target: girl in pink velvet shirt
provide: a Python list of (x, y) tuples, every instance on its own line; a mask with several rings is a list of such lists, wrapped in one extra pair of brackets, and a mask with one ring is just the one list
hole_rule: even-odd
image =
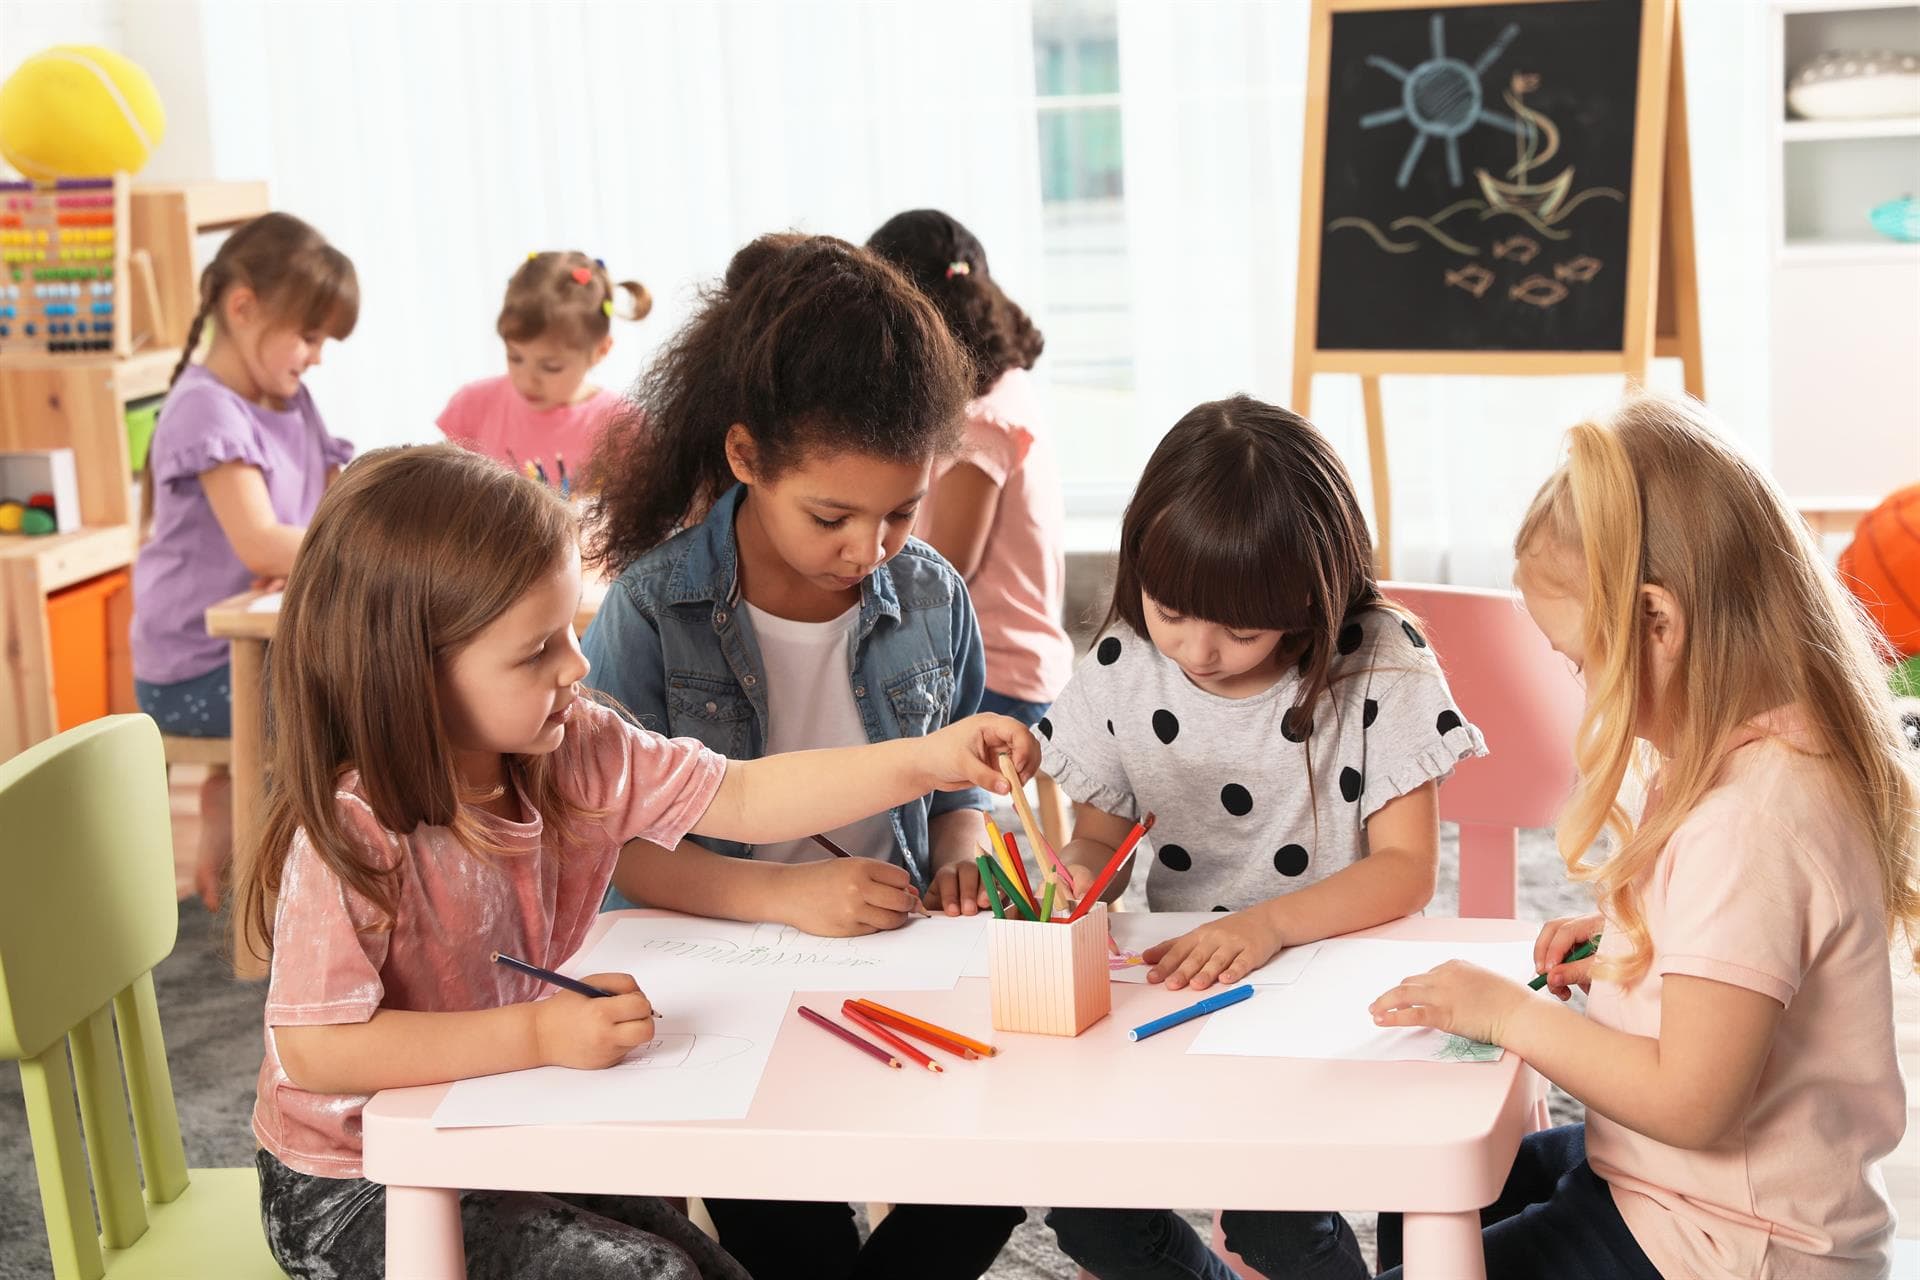
[[(1582, 778), (1557, 831), (1571, 874), (1596, 886), (1599, 912), (1549, 923), (1536, 940), (1535, 964), (1562, 1002), (1575, 984), (1590, 991), (1585, 1017), (1515, 981), (1459, 962), (1408, 980), (1373, 1004), (1382, 1025), (1429, 1025), (1509, 1048), (1587, 1106), (1587, 1122), (1528, 1136), (1500, 1200), (1483, 1215), (1488, 1278), (1688, 1277), (1692, 1280), (1861, 1280), (1888, 1275), (1895, 1220), (1880, 1164), (1901, 1140), (1908, 1110), (1893, 1037), (1889, 936), (1899, 930), (1910, 953), (1920, 921), (1916, 782), (1869, 629), (1775, 484), (1717, 435), (1697, 402), (1638, 396), (1605, 421), (1573, 430), (1568, 460), (1537, 496), (1516, 541), (1516, 580), (1539, 629), (1586, 677), (1587, 703), (1576, 750)], [(1652, 783), (1634, 815), (1619, 797), (1630, 769), (1646, 765)], [(1570, 950), (1599, 939), (1597, 957), (1569, 962)], [(1396, 1233), (1383, 1218), (1383, 1259), (1390, 1261)]]
[[(636, 838), (671, 847), (689, 833), (758, 843), (832, 829), (937, 789), (1006, 788), (996, 757), (1009, 751), (1025, 776), (1038, 760), (1031, 735), (1012, 719), (979, 715), (924, 737), (730, 763), (692, 739), (671, 740), (635, 727), (579, 691), (588, 670), (572, 627), (582, 591), (575, 519), (553, 490), (448, 444), (377, 452), (346, 471), (319, 507), (286, 590), (271, 677), (270, 787), (261, 844), (239, 904), (269, 940), (272, 962), (254, 1127), (265, 1224), (274, 1257), (293, 1277), (376, 1276), (383, 1272), (384, 1190), (361, 1177), (360, 1109), (373, 1092), (544, 1065), (605, 1068), (653, 1037), (652, 1005), (628, 974), (589, 976), (611, 999), (552, 992), (489, 959), (500, 951), (552, 968), (582, 943), (625, 843)], [(745, 1279), (741, 1266), (664, 1202), (650, 1198), (470, 1192), (462, 1200), (469, 1275)], [(913, 909), (911, 889), (899, 890), (898, 911)]]

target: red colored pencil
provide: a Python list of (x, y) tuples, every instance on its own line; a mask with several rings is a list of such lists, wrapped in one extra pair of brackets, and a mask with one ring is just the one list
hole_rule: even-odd
[(859, 1027), (917, 1064), (935, 1072), (943, 1072), (944, 1068), (937, 1062), (865, 1014), (850, 999), (843, 1001), (842, 1015)]
[(1034, 892), (1024, 864), (1024, 859), (1019, 850), (1012, 832), (1008, 831), (1003, 834), (1009, 856), (1018, 878), (1020, 886), (1030, 903), (1038, 904), (1040, 898)]
[(856, 998), (854, 1002), (867, 1016), (909, 1036), (969, 1059), (997, 1055), (997, 1049), (993, 1046), (862, 998)]
[(1140, 840), (1154, 825), (1155, 815), (1149, 811), (1144, 818), (1136, 823), (1068, 918), (1069, 923), (1080, 919), (1100, 897), (1125, 861), (1130, 856)]
[(797, 1011), (804, 1018), (839, 1037), (854, 1047), (894, 1069), (901, 1069), (901, 1061), (885, 1050), (864, 1039), (808, 1007), (800, 1006)]

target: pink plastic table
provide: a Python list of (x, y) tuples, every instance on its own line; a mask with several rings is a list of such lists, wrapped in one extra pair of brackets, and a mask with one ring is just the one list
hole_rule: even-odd
[[(1534, 1074), (1511, 1054), (1492, 1064), (1375, 1063), (1186, 1055), (1199, 1021), (1134, 1044), (1125, 1030), (1196, 999), (1192, 992), (1116, 983), (1113, 1014), (1074, 1039), (991, 1031), (986, 982), (964, 978), (953, 991), (865, 995), (997, 1044), (999, 1056), (972, 1062), (947, 1061), (944, 1075), (873, 1063), (789, 1011), (749, 1115), (745, 1120), (435, 1130), (430, 1119), (447, 1085), (382, 1092), (364, 1110), (365, 1176), (388, 1186), (388, 1275), (456, 1279), (465, 1275), (457, 1194), (465, 1188), (865, 1202), (1403, 1211), (1409, 1280), (1483, 1280), (1478, 1210), (1498, 1197), (1522, 1136), (1536, 1125)], [(1516, 920), (1418, 919), (1382, 926), (1364, 936), (1473, 942), (1532, 938), (1536, 927)], [(795, 997), (837, 1015), (841, 994)]]

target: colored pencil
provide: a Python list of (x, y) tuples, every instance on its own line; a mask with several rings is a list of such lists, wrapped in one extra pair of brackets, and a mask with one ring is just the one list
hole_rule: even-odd
[[(1596, 952), (1601, 938), (1601, 934), (1596, 934), (1568, 952), (1559, 963), (1568, 964), (1589, 958)], [(1547, 985), (1547, 973), (1541, 973), (1534, 977), (1528, 984), (1531, 990), (1540, 991)]]
[(910, 1044), (858, 1009), (851, 1000), (845, 1000), (842, 1007), (842, 1015), (857, 1026), (918, 1065), (937, 1073), (944, 1073), (943, 1066)]
[[(1075, 902), (1072, 875), (1059, 855), (1043, 837), (1038, 850), (1044, 877), (1050, 880), (1058, 879), (1063, 882), (1062, 900), (1071, 907)], [(1047, 871), (1051, 865), (1051, 872)]]
[(991, 860), (982, 860), (981, 865), (984, 873), (992, 876), (999, 888), (1005, 892), (1014, 911), (1018, 912), (1019, 916), (1029, 921), (1039, 921), (1039, 915), (1036, 906), (1023, 897), (1007, 872)]
[(1137, 821), (1069, 917), (1070, 921), (1079, 919), (1098, 900), (1120, 868), (1131, 855), (1140, 840), (1155, 824), (1155, 815), (1149, 811), (1142, 820)]
[(1017, 876), (1019, 885), (1029, 902), (1038, 901), (1025, 867), (1024, 858), (1021, 854), (1012, 833), (1007, 831), (1002, 837), (1009, 856), (1008, 860)]
[[(1026, 797), (1023, 783), (1009, 753), (1001, 752), (998, 758), (998, 764), (1010, 787), (1010, 801), (1038, 857), (1044, 842), (1041, 837), (1039, 828)], [(1043, 878), (1052, 879), (1052, 873), (1043, 861), (1042, 866)]]
[(976, 864), (982, 885), (986, 889), (993, 916), (997, 919), (1006, 919), (997, 888), (997, 882), (992, 874), (991, 870), (995, 865), (992, 859), (983, 853), (976, 857)]
[(800, 1006), (797, 1011), (802, 1017), (839, 1037), (852, 1046), (882, 1062), (892, 1069), (899, 1069), (903, 1066), (900, 1060), (884, 1049), (866, 1040), (806, 1006)]
[(1247, 999), (1253, 995), (1256, 988), (1247, 984), (1241, 984), (1207, 997), (1178, 1011), (1150, 1021), (1128, 1031), (1127, 1036), (1130, 1041), (1142, 1040), (1165, 1030)]
[(834, 856), (840, 858), (850, 858), (854, 856), (823, 834), (816, 834), (810, 837), (813, 841)]
[(496, 951), (492, 953), (492, 962), (509, 967), (554, 986), (585, 996), (597, 998), (611, 998), (614, 993), (516, 958), (505, 953)]
[(1044, 889), (1040, 911), (1040, 918), (1044, 921), (1049, 922), (1053, 921), (1053, 903), (1058, 883), (1052, 880), (1047, 880), (1044, 885)]
[(960, 1046), (976, 1056), (996, 1056), (998, 1050), (993, 1046), (864, 998), (855, 998), (854, 1003), (870, 1016), (926, 1042), (933, 1042), (932, 1036)]
[(988, 847), (992, 857), (1003, 869), (1010, 869), (1010, 860), (1004, 834), (990, 816), (984, 819), (988, 835)]
[(557, 452), (555, 456), (557, 473), (562, 498), (569, 496), (570, 488), (570, 479), (566, 470), (563, 456)]

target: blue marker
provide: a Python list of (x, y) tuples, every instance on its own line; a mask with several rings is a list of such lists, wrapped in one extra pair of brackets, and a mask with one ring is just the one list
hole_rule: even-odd
[(1251, 985), (1242, 983), (1205, 998), (1185, 1008), (1146, 1023), (1127, 1032), (1129, 1041), (1139, 1041), (1186, 1022), (1206, 1015), (1250, 998), (1256, 989)]

